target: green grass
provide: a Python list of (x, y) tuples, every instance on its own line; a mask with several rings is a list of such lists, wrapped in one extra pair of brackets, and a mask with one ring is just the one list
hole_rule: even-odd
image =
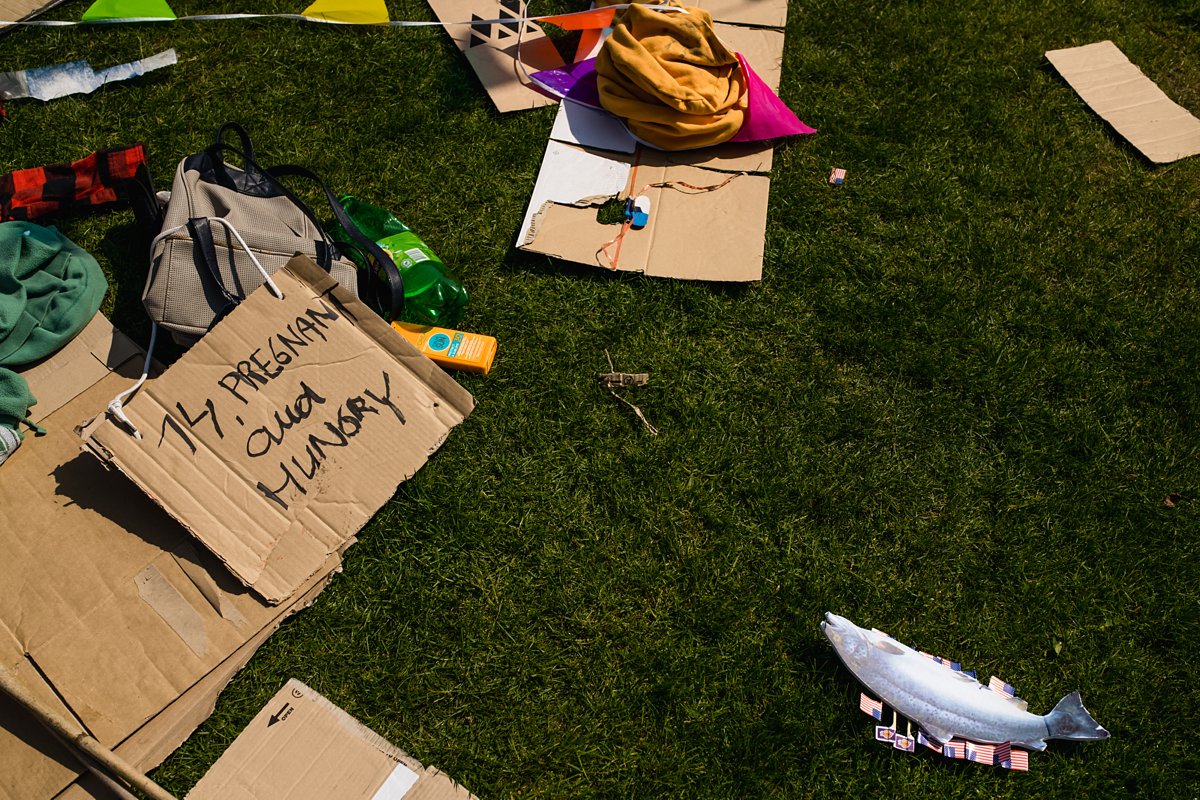
[[(18, 31), (0, 37), (0, 72), (85, 57), (100, 67), (176, 47), (178, 66), (83, 98), (12, 102), (0, 135), (0, 171), (78, 158), (98, 147), (146, 141), (156, 182), (166, 189), (178, 159), (201, 148), (224, 119), (244, 122), (266, 161), (306, 163), (335, 187), (392, 208), (452, 265), (473, 295), (465, 328), (497, 335), (501, 350), (492, 376), (461, 378), (479, 402), (475, 412), (362, 532), (341, 573), (314, 606), (286, 623), (224, 692), (212, 718), (153, 775), (182, 796), (288, 677), (298, 677), (426, 764), (437, 765), (483, 798), (735, 797), (1196, 797), (1200, 766), (1192, 736), (1200, 705), (1194, 670), (1200, 657), (1200, 330), (1198, 159), (1152, 167), (1093, 115), (1045, 62), (1045, 50), (1111, 38), (1178, 103), (1200, 112), (1200, 5), (1192, 1), (1090, 0), (1075, 2), (791, 2), (781, 96), (819, 132), (776, 153), (763, 281), (742, 288), (611, 275), (514, 251), (512, 246), (545, 146), (553, 109), (498, 116), (463, 59), (440, 30), (342, 30), (277, 21)], [(825, 609), (1012, 682), (1040, 713), (1073, 688), (1114, 736), (1102, 744), (1054, 744), (1023, 775), (883, 749), (856, 708), (858, 687), (817, 628)], [(114, 285), (106, 311), (143, 342), (148, 329), (138, 303), (145, 267), (132, 247), (132, 216), (122, 212), (62, 222), (63, 231), (99, 256)], [(594, 381), (609, 350), (619, 370), (651, 373), (649, 386), (624, 392), (662, 433), (656, 438)], [(191, 0), (176, 12), (299, 11), (301, 4)], [(423, 2), (392, 2), (393, 19), (431, 19)], [(76, 19), (88, 4), (72, 0), (46, 16)], [(848, 169), (845, 186), (826, 184), (832, 165)], [(544, 3), (533, 11), (579, 8), (582, 3)]]

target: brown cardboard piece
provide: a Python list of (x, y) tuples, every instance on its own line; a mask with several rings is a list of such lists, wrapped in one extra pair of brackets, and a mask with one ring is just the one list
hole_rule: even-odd
[[(517, 241), (518, 248), (586, 265), (680, 279), (716, 281), (753, 281), (761, 278), (766, 231), (769, 178), (763, 174), (772, 168), (772, 143), (729, 144), (689, 151), (666, 152), (640, 145), (603, 113), (566, 101), (562, 103)], [(715, 0), (698, 4), (714, 13), (716, 32), (729, 47), (744, 56), (767, 85), (777, 91), (781, 77), (784, 39), (782, 30), (747, 25), (784, 24), (787, 4), (781, 0)], [(631, 195), (645, 194), (650, 200), (649, 222), (644, 229), (621, 232), (621, 223), (600, 223), (597, 209), (613, 199), (623, 201)], [(730, 174), (745, 173), (727, 182)]]
[(1113, 42), (1106, 40), (1085, 46), (1047, 51), (1047, 59), (1088, 105), (1148, 159), (1156, 163), (1166, 163), (1200, 153), (1200, 119), (1174, 102), (1123, 53)]
[[(19, 21), (33, 18), (52, 7), (61, 4), (65, 0), (0, 0), (0, 21)], [(0, 33), (17, 26), (0, 25)]]
[[(136, 347), (98, 315), (84, 331), (52, 358), (22, 372), (39, 402), (33, 408), (47, 435), (29, 437), (4, 465), (0, 500), (0, 663), (37, 697), (82, 723), (98, 740), (144, 770), (153, 767), (211, 712), (217, 693), (285, 617), (312, 601), (341, 561), (336, 553), (317, 571), (291, 604), (273, 607), (242, 586), (214, 557), (197, 548), (190, 536), (124, 476), (104, 469), (93, 457), (80, 452), (75, 426), (101, 409), (140, 373), (143, 357)], [(83, 769), (61, 744), (47, 735), (33, 719), (0, 700), (0, 799), (39, 800), (62, 793)], [(145, 591), (148, 575), (157, 591)]]
[[(498, 111), (502, 113), (556, 104), (559, 100), (534, 88), (526, 74), (565, 65), (553, 42), (538, 25), (532, 22), (519, 23), (519, 19), (528, 13), (522, 0), (428, 0), (432, 10), (473, 68)], [(496, 23), (482, 24), (487, 20), (500, 20)], [(471, 22), (479, 24), (454, 24)]]
[[(149, 772), (180, 746), (197, 727), (212, 714), (219, 694), (255, 652), (278, 627), (278, 623), (263, 629), (167, 708), (151, 719), (128, 738), (112, 749), (129, 763), (144, 772)], [(54, 800), (84, 800), (89, 797), (98, 800), (110, 800), (111, 796), (91, 776), (85, 775), (55, 797)], [(330, 576), (326, 575), (325, 579), (313, 585), (306, 594), (290, 606), (280, 619), (311, 605), (327, 584)]]
[[(86, 446), (104, 461), (119, 468), (218, 557), (244, 583), (273, 604), (288, 600), (335, 554), (349, 545), (357, 532), (472, 410), (473, 398), (372, 311), (307, 258), (298, 256), (273, 277), (284, 297), (278, 299), (264, 284), (158, 378), (148, 384), (124, 408), (142, 438), (136, 438), (109, 418), (89, 429)], [(188, 643), (195, 622), (157, 575), (138, 573), (141, 598), (155, 597), (163, 619)]]
[(684, 0), (683, 5), (699, 7), (709, 12), (714, 20), (744, 26), (755, 26), (781, 28), (785, 27), (787, 18), (787, 0)]
[(193, 789), (185, 800), (397, 800), (470, 800), (474, 796), (435, 768), (425, 767), (304, 684), (293, 678), (269, 701)]
[[(532, 215), (522, 248), (579, 263), (657, 276), (716, 281), (747, 281), (761, 278), (769, 186), (769, 179), (764, 175), (731, 173), (666, 163), (655, 150), (640, 148), (635, 158), (622, 154), (602, 154), (551, 140), (541, 172), (567, 194), (546, 195)], [(641, 230), (628, 230), (620, 240), (602, 249), (621, 232), (621, 224), (600, 224), (596, 209), (615, 196), (623, 200), (632, 192), (650, 197), (651, 223)], [(534, 203), (544, 185), (540, 174)]]

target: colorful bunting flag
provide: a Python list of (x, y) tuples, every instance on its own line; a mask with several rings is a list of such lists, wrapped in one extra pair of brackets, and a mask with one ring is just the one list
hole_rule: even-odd
[(176, 15), (165, 0), (96, 0), (82, 15), (81, 22), (96, 22), (112, 20), (137, 19), (176, 19)]
[(576, 12), (568, 14), (543, 17), (541, 21), (546, 22), (568, 31), (602, 29), (611, 26), (616, 9), (609, 7), (602, 7), (583, 12)]
[(354, 24), (385, 24), (391, 21), (384, 0), (317, 0), (302, 12), (302, 16), (334, 22)]

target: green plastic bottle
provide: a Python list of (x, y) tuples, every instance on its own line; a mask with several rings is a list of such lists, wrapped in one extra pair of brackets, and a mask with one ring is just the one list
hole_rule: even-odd
[(390, 212), (362, 201), (351, 195), (340, 197), (340, 203), (362, 232), (372, 239), (392, 257), (404, 280), (405, 306), (403, 321), (454, 328), (461, 321), (468, 303), (468, 296), (464, 287), (450, 275), (444, 263), (420, 238)]

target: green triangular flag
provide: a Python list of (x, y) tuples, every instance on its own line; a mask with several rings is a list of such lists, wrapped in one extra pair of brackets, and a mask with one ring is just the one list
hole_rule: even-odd
[(176, 19), (176, 14), (169, 6), (165, 0), (97, 0), (82, 14), (81, 21), (89, 22), (137, 18)]

